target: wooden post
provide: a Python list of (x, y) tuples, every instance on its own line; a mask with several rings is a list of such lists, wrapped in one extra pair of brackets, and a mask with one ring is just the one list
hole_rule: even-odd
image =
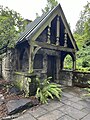
[(58, 55), (56, 59), (56, 69), (57, 67), (56, 72), (56, 76), (57, 80), (59, 80), (59, 76), (60, 66), (60, 55)]
[(76, 54), (74, 57), (73, 66), (73, 70), (76, 70)]
[(47, 72), (47, 54), (42, 54), (44, 55), (43, 59), (43, 63), (44, 71)]
[(60, 26), (59, 15), (57, 18), (57, 30), (56, 41), (56, 45), (59, 45), (59, 41), (60, 33)]
[(30, 45), (30, 49), (29, 58), (29, 73), (33, 72), (33, 57), (34, 59), (33, 54), (34, 47)]
[(76, 59), (74, 62), (73, 70), (76, 70)]
[[(15, 55), (17, 60), (18, 68), (17, 68), (19, 72), (20, 70), (20, 51), (18, 49), (16, 53), (15, 51)], [(15, 63), (14, 61), (14, 68), (16, 64)]]
[(50, 38), (51, 32), (50, 34), (51, 22), (48, 27), (48, 34), (47, 43), (51, 44), (50, 43)]
[(67, 32), (65, 28), (64, 39), (64, 47), (67, 47)]
[(46, 73), (45, 78), (47, 78), (47, 54), (46, 53), (42, 54), (44, 55), (43, 60), (43, 68), (45, 75)]

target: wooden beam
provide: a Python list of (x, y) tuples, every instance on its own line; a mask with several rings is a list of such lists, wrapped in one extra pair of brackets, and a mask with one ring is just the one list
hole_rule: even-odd
[[(58, 14), (59, 12), (59, 16), (61, 16), (61, 18), (66, 29), (72, 43), (75, 49), (76, 49), (76, 47), (72, 37), (69, 29), (68, 30), (68, 25), (66, 24), (68, 24), (66, 19), (62, 10), (59, 10)], [(60, 7), (60, 9), (61, 9), (61, 8)]]
[[(32, 34), (32, 39), (35, 40), (36, 40), (36, 39), (41, 33), (51, 22), (56, 16), (56, 15), (60, 14), (58, 12), (58, 10), (56, 10), (55, 13), (51, 14), (51, 16), (47, 19), (49, 20), (45, 21), (44, 25), (42, 21), (42, 26), (39, 27), (39, 23), (36, 28), (39, 28), (37, 32), (34, 34)], [(29, 36), (28, 34), (27, 39)], [(43, 19), (43, 21), (44, 21), (44, 20)], [(33, 31), (32, 30), (32, 32), (33, 32)]]
[(39, 47), (44, 48), (54, 50), (61, 51), (72, 52), (76, 52), (74, 49), (65, 47), (63, 46), (57, 46), (53, 44), (47, 44), (49, 43), (35, 41), (34, 44), (34, 46), (41, 46)]

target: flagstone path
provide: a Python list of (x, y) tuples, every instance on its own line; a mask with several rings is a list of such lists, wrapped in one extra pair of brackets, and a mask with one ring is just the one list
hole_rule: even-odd
[(18, 118), (14, 119), (15, 120), (90, 120), (90, 98), (86, 99), (82, 98), (81, 96), (83, 91), (82, 91), (79, 89), (78, 91), (77, 88), (70, 88), (72, 89), (67, 89), (62, 93), (62, 97), (61, 101), (56, 100), (52, 100), (47, 104), (41, 105), (32, 109), (30, 109), (26, 112), (25, 113), (20, 115)]

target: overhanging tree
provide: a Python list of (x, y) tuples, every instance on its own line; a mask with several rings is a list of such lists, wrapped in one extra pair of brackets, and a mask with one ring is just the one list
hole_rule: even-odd
[(17, 41), (16, 41), (20, 33), (24, 30), (27, 23), (20, 15), (20, 14), (13, 10), (11, 10), (7, 7), (3, 8), (3, 6), (0, 6), (0, 50), (7, 46), (9, 48), (15, 47), (14, 46)]
[(90, 71), (89, 66), (90, 68), (90, 2), (87, 2), (87, 3), (84, 7), (83, 11), (81, 13), (80, 18), (77, 22), (76, 27), (76, 29), (74, 33), (74, 36), (77, 42), (79, 48), (79, 52), (77, 54), (77, 65), (81, 67), (82, 68), (88, 67), (89, 72)]
[(45, 13), (49, 11), (55, 7), (58, 3), (57, 0), (47, 0), (47, 3), (45, 8), (43, 10), (42, 8), (42, 13)]
[[(47, 3), (45, 8), (43, 9), (42, 10), (42, 14), (44, 14), (51, 10), (52, 9), (57, 5), (58, 5), (58, 4), (57, 0), (47, 0)], [(36, 18), (40, 17), (38, 13), (36, 13)]]

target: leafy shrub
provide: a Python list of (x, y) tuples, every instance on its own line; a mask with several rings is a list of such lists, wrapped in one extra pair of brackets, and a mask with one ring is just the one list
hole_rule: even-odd
[(41, 100), (39, 101), (42, 103), (48, 103), (48, 98), (51, 97), (49, 98), (54, 99), (54, 96), (58, 98), (60, 101), (61, 95), (61, 93), (62, 91), (59, 84), (54, 83), (50, 83), (50, 81), (51, 77), (50, 77), (46, 79), (41, 82), (39, 78), (37, 78), (38, 84), (37, 90), (36, 93), (36, 97)]
[(82, 67), (89, 67), (89, 62), (85, 60), (85, 61), (82, 62)]

